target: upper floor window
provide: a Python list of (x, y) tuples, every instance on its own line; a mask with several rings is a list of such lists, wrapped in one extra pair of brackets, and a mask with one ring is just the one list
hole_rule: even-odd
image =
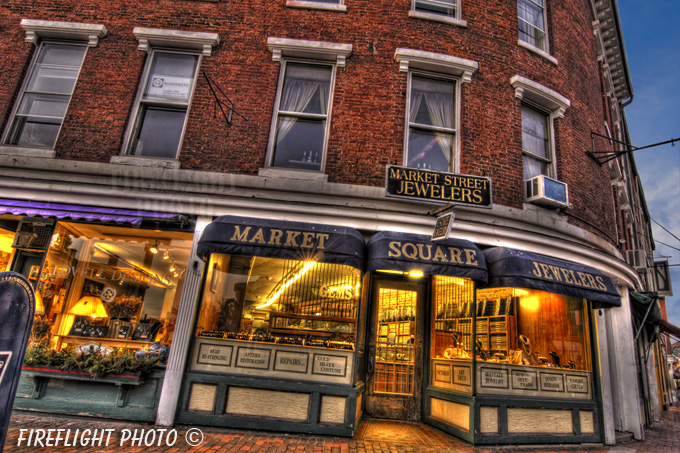
[(411, 72), (410, 77), (409, 112), (407, 138), (407, 147), (406, 166), (441, 171), (451, 171), (451, 159), (454, 153), (456, 129), (455, 125), (457, 121), (455, 109), (456, 84), (454, 80), (438, 79)]
[(328, 124), (328, 116), (334, 67), (329, 65), (306, 64), (286, 61), (283, 66), (282, 85), (278, 99), (275, 124), (276, 124), (275, 141), (272, 152), (271, 166), (276, 167), (318, 171), (322, 169)]
[(518, 12), (519, 34), (519, 39), (543, 51), (548, 52), (545, 22), (545, 7), (544, 0), (518, 0)]
[(478, 62), (448, 55), (410, 49), (396, 48), (395, 59), (400, 64), (400, 71), (408, 73), (408, 101), (405, 134), (405, 143), (404, 164), (410, 167), (429, 169), (439, 171), (455, 171), (459, 166), (459, 156), (456, 151), (457, 143), (457, 131), (459, 120), (458, 101), (461, 84), (471, 82), (473, 73), (478, 69)]
[(124, 153), (129, 156), (154, 158), (177, 159), (186, 125), (189, 108), (202, 58), (211, 55), (212, 47), (219, 42), (218, 34), (140, 28), (136, 28), (132, 31), (139, 40), (139, 50), (144, 50), (149, 53), (123, 147)]
[(26, 30), (26, 41), (34, 43), (38, 46), (23, 84), (3, 138), (3, 144), (34, 148), (54, 148), (83, 63), (88, 46), (94, 47), (98, 44), (98, 39), (106, 35), (107, 31), (103, 25), (46, 21), (23, 19), (20, 24)]
[(458, 4), (459, 0), (413, 0), (413, 11), (428, 13), (452, 17), (458, 17)]
[(128, 154), (137, 156), (176, 159), (182, 136), (199, 63), (199, 56), (195, 54), (176, 53), (161, 51), (153, 51), (148, 63), (145, 79), (141, 85), (143, 89), (138, 103), (133, 134), (128, 150)]
[(524, 179), (529, 179), (542, 174), (548, 176), (554, 176), (553, 165), (553, 153), (550, 144), (550, 139), (548, 127), (548, 116), (546, 113), (527, 105), (522, 105), (522, 141), (523, 157)]
[(332, 43), (269, 37), (268, 45), (273, 54), (273, 60), (281, 62), (281, 67), (268, 148), (267, 167), (271, 169), (288, 169), (324, 172), (334, 83), (337, 68), (345, 66), (347, 57), (351, 54), (352, 48), (351, 44)]
[(22, 90), (17, 107), (10, 123), (5, 142), (7, 144), (31, 147), (54, 147), (87, 49), (86, 45), (77, 45), (43, 42), (40, 46), (25, 85)]
[(286, 0), (286, 6), (292, 8), (313, 9), (340, 12), (346, 12), (347, 10), (344, 0)]
[(521, 100), (522, 140), (524, 179), (530, 179), (536, 176), (543, 175), (553, 178), (557, 177), (555, 163), (554, 119), (563, 117), (566, 110), (570, 105), (570, 101), (566, 98), (553, 90), (519, 75), (510, 78), (510, 82), (515, 91), (515, 97)]

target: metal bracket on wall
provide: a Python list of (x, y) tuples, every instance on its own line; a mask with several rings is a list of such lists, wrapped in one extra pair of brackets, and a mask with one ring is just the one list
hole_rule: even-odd
[[(236, 111), (234, 107), (234, 102), (229, 99), (221, 88), (217, 84), (214, 80), (212, 80), (203, 70), (202, 72), (215, 99), (215, 109), (219, 108), (228, 126), (231, 126), (232, 121), (232, 117), (234, 113), (248, 122), (248, 118)], [(216, 111), (213, 112), (213, 117), (216, 117)], [(228, 113), (224, 111), (228, 108)]]
[[(636, 147), (628, 143), (620, 141), (604, 135), (591, 131), (591, 138), (592, 146), (590, 151), (586, 151), (586, 154), (592, 158), (601, 166), (606, 163), (617, 158), (622, 155), (632, 152), (667, 144), (671, 144), (674, 148), (676, 141), (680, 141), (680, 139), (673, 139), (658, 143), (641, 147)], [(616, 143), (622, 145), (628, 149), (616, 151), (595, 151), (595, 137), (601, 137), (612, 143)]]

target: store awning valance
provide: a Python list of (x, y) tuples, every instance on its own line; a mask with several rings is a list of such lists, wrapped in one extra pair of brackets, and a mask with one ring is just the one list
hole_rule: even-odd
[(661, 331), (673, 337), (677, 340), (680, 340), (680, 327), (674, 325), (665, 320), (662, 319), (660, 322)]
[(489, 283), (486, 287), (512, 287), (534, 289), (574, 297), (583, 298), (616, 306), (621, 306), (621, 298), (612, 279), (594, 268), (576, 263), (514, 249), (502, 247), (495, 247), (484, 251), (489, 273)]
[(485, 283), (487, 279), (487, 273), (484, 255), (472, 242), (460, 239), (448, 239), (440, 241), (431, 241), (429, 236), (398, 232), (384, 231), (375, 234), (368, 243), (368, 255), (367, 270), (394, 270), (404, 272), (418, 270), (431, 275), (441, 275), (467, 278)]
[(205, 259), (209, 254), (218, 253), (254, 256), (261, 256), (304, 261), (314, 261), (346, 265), (363, 270), (365, 254), (365, 240), (359, 231), (347, 227), (266, 219), (231, 216), (223, 216), (216, 219), (206, 227), (199, 241), (197, 254)]
[(38, 217), (77, 220), (109, 222), (139, 226), (143, 220), (171, 221), (180, 219), (181, 215), (169, 213), (162, 213), (147, 211), (119, 209), (66, 204), (0, 199), (0, 214), (10, 214), (20, 216)]

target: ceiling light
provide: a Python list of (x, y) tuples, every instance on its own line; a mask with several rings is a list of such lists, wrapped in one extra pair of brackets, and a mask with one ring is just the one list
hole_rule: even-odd
[(155, 245), (150, 248), (149, 251), (154, 254), (157, 254), (158, 252), (158, 248), (160, 244), (161, 243), (157, 240), (155, 243)]

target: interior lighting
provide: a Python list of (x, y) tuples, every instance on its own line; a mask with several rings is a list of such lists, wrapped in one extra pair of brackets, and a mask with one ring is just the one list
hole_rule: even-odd
[(89, 295), (82, 297), (70, 310), (68, 314), (80, 316), (88, 316), (93, 318), (102, 317), (109, 317), (102, 302), (98, 296)]
[(424, 276), (424, 272), (420, 270), (412, 270), (408, 272), (408, 273), (409, 278), (418, 279), (416, 278), (421, 278)]
[(165, 260), (168, 260), (170, 257), (167, 251), (168, 250), (164, 251), (163, 258), (161, 259)]
[(149, 251), (154, 254), (157, 254), (158, 252), (158, 248), (160, 244), (161, 243), (157, 240), (155, 243), (155, 245), (150, 248)]
[(311, 261), (307, 261), (304, 265), (300, 270), (287, 281), (263, 304), (254, 308), (259, 309), (264, 308), (272, 305), (285, 290), (299, 279), (309, 271), (313, 267), (318, 263)]

